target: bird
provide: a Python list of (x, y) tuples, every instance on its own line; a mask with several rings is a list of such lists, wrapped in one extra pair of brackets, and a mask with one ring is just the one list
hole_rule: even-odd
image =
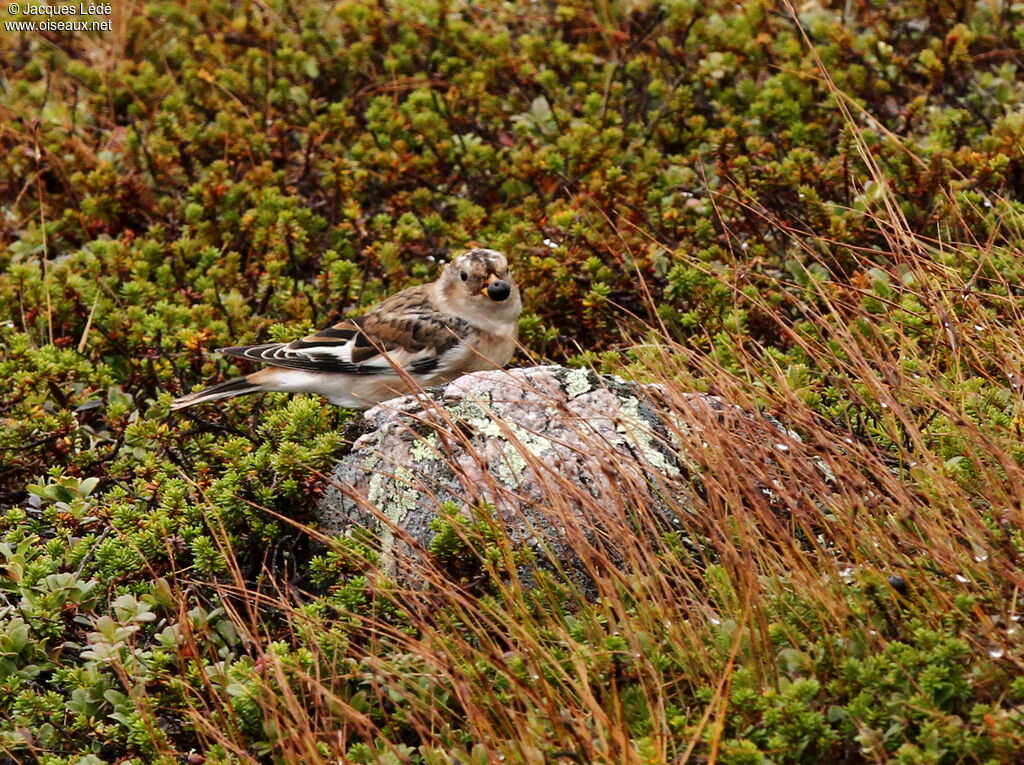
[(352, 409), (366, 409), (388, 399), (452, 380), (468, 372), (505, 367), (516, 350), (518, 321), (523, 309), (519, 288), (509, 269), (506, 257), (496, 250), (479, 248), (462, 253), (447, 263), (437, 281), (411, 287), (390, 296), (361, 316), (341, 321), (295, 341), (217, 348), (218, 353), (268, 365), (263, 369), (175, 399), (170, 407), (172, 411), (216, 400), (257, 392), (317, 393), (333, 404)]

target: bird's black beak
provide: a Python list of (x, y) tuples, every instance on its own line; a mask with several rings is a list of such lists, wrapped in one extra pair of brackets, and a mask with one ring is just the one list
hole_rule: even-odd
[(497, 280), (490, 283), (486, 289), (486, 293), (489, 298), (497, 302), (503, 301), (509, 297), (512, 291), (510, 285), (506, 282), (502, 280)]

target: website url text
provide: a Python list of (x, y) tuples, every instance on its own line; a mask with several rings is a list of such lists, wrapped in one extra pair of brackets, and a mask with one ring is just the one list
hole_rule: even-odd
[(8, 32), (59, 31), (112, 31), (112, 20), (104, 21), (3, 21), (4, 30)]

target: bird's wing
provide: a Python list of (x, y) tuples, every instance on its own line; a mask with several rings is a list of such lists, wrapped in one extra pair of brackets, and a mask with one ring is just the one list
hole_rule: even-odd
[(463, 349), (462, 340), (471, 328), (466, 322), (437, 312), (424, 288), (414, 288), (398, 294), (383, 302), (368, 314), (330, 326), (293, 342), (222, 348), (218, 352), (241, 358), (293, 369), (360, 375), (398, 375), (398, 368), (413, 376), (441, 373), (457, 362)]

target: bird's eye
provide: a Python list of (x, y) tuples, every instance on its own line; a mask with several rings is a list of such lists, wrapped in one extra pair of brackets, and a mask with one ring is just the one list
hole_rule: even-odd
[(467, 273), (463, 271), (464, 272), (460, 272), (460, 277), (462, 281), (467, 281), (468, 279), (468, 275)]

